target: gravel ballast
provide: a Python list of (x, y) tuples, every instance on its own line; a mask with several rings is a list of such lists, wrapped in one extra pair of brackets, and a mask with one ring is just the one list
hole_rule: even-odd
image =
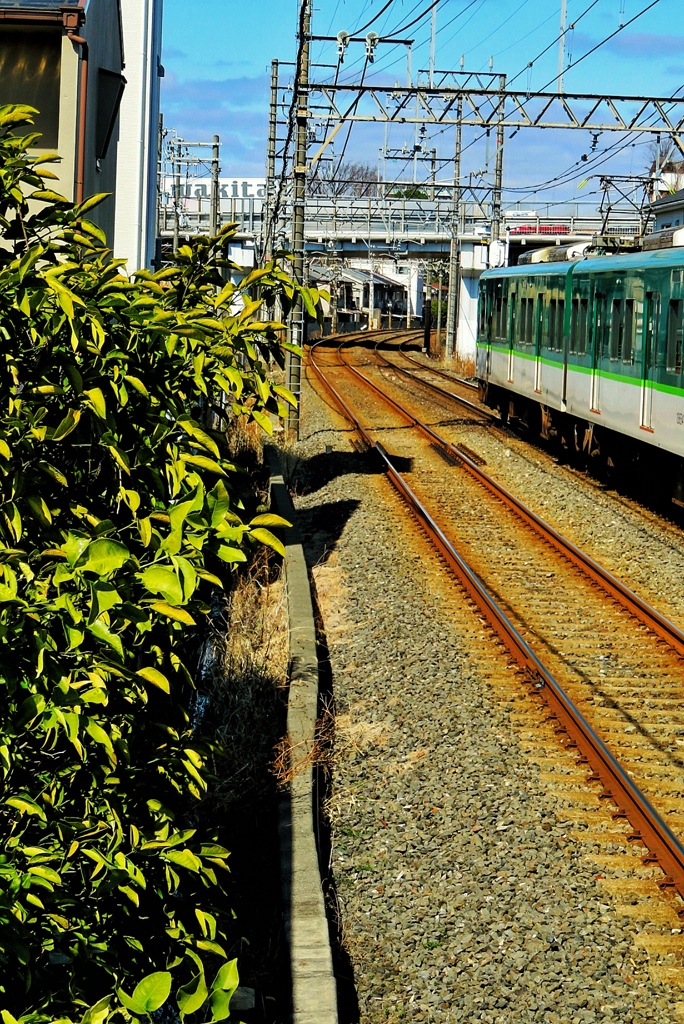
[(353, 969), (359, 1005), (358, 1021), (594, 1022), (682, 1021), (680, 930), (673, 910), (656, 892), (657, 869), (641, 865), (642, 848), (634, 851), (569, 754), (562, 750), (532, 699), (417, 531), (371, 459), (352, 450), (350, 432), (309, 387), (304, 388), (303, 438), (293, 453), (291, 482), (315, 584), (328, 648), (336, 709), (336, 737), (329, 811), (332, 833), (332, 867), (341, 910), (343, 941)]

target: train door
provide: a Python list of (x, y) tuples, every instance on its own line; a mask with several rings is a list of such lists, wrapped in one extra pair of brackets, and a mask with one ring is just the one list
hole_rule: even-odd
[(600, 401), (601, 363), (604, 353), (604, 344), (606, 328), (606, 295), (596, 291), (594, 300), (592, 360), (590, 410), (594, 412), (600, 412)]
[(641, 427), (647, 430), (652, 430), (652, 414), (653, 388), (656, 377), (658, 334), (658, 327), (660, 319), (660, 294), (656, 292), (646, 292), (643, 322), (643, 353), (641, 403)]
[(539, 293), (537, 297), (537, 302), (535, 324), (535, 371), (534, 388), (535, 392), (541, 392), (542, 376), (543, 327), (544, 313), (544, 301), (545, 297), (544, 293)]

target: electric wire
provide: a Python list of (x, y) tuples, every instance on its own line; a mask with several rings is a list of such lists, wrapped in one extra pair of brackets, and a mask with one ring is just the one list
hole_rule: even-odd
[(441, 0), (432, 0), (432, 2), (424, 11), (411, 21), (405, 24), (385, 37), (388, 38), (392, 38), (403, 33), (404, 32), (420, 21), (436, 7), (437, 7)]
[(364, 25), (359, 28), (354, 28), (354, 34), (361, 33), (371, 26), (382, 14), (390, 8), (394, 2), (394, 0), (387, 0), (383, 8)]
[[(661, 0), (652, 0), (652, 2), (645, 7), (627, 22), (620, 26), (612, 33), (580, 57), (565, 68), (564, 73), (576, 66), (617, 35), (639, 18), (658, 4)], [(556, 75), (537, 92), (541, 92), (556, 80), (557, 76)]]

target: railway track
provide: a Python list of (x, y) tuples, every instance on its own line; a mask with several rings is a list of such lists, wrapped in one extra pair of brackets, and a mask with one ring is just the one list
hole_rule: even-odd
[(672, 730), (684, 729), (684, 633), (502, 487), (468, 454), (426, 423), (343, 356), (349, 341), (342, 341), (336, 352), (312, 350), (311, 367), (365, 443), (378, 454), (391, 481), (527, 681), (531, 693), (544, 701), (566, 747), (576, 748), (580, 764), (587, 765), (590, 780), (601, 784), (600, 797), (613, 802), (615, 818), (626, 818), (633, 829), (627, 840), (646, 846), (645, 862), (657, 862), (664, 873), (659, 884), (684, 898), (684, 848), (676, 835), (684, 833), (684, 751)]

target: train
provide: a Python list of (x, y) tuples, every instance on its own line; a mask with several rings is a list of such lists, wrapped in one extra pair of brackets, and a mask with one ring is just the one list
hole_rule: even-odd
[(481, 275), (478, 302), (476, 373), (482, 401), (499, 412), (503, 420), (523, 428), (616, 474), (653, 471), (673, 502), (684, 507), (684, 245), (654, 250), (595, 256), (487, 270)]

